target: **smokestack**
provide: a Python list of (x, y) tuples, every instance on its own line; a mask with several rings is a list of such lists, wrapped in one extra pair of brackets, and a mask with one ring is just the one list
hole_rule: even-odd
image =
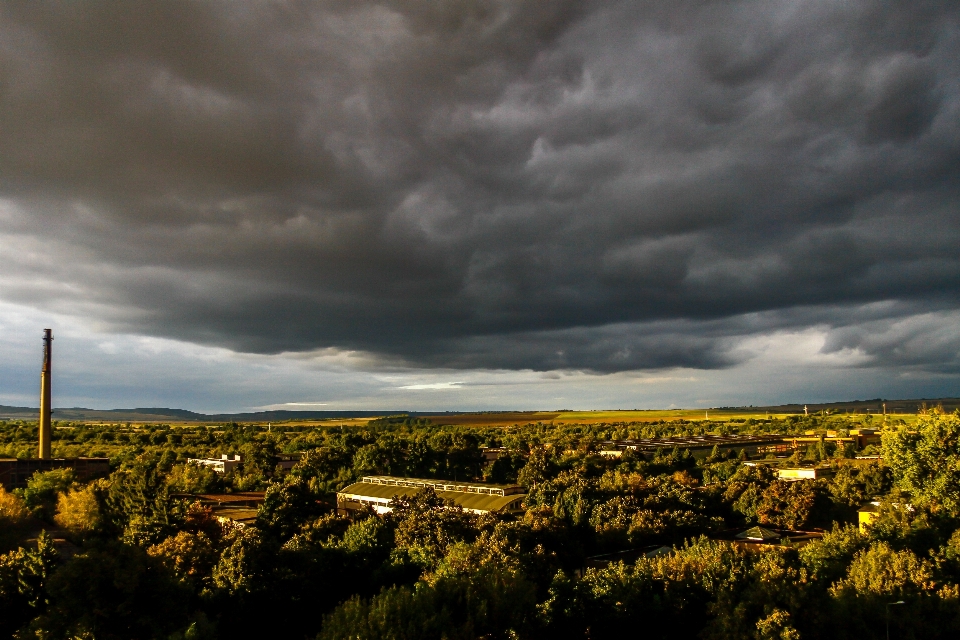
[(41, 373), (41, 391), (39, 437), (39, 459), (51, 459), (51, 380), (52, 329), (44, 329), (44, 352), (43, 365)]

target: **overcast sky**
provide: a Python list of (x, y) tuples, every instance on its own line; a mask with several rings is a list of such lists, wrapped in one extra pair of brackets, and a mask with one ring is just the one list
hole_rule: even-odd
[(960, 4), (955, 2), (825, 1), (436, 1), (343, 2), (4, 3), (0, 4), (0, 404), (36, 405), (41, 329), (55, 329), (55, 405), (102, 408), (160, 405), (215, 412), (268, 407), (350, 409), (649, 408), (960, 395)]

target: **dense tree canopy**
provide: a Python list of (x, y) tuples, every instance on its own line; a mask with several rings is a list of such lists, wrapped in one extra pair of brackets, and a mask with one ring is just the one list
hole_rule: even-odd
[[(628, 451), (618, 457), (598, 455), (597, 446), (605, 439), (717, 433), (825, 432), (861, 426), (853, 418), (816, 416), (717, 423), (686, 421), (584, 425), (531, 424), (505, 428), (441, 426), (403, 416), (352, 427), (225, 425), (220, 427), (148, 425), (57, 425), (55, 451), (58, 455), (108, 455), (113, 470), (109, 477), (81, 483), (68, 471), (38, 473), (18, 491), (0, 493), (0, 635), (22, 638), (246, 638), (275, 637), (339, 639), (618, 638), (626, 634), (655, 638), (756, 639), (881, 638), (886, 630), (887, 603), (904, 600), (891, 615), (891, 631), (897, 638), (953, 638), (960, 632), (960, 503), (957, 498), (959, 416), (931, 413), (908, 425), (891, 420), (883, 427), (883, 459), (852, 459), (850, 449), (817, 443), (792, 454), (792, 461), (815, 460), (834, 472), (825, 479), (786, 482), (775, 477), (773, 457), (746, 465), (740, 451), (665, 449), (648, 458)], [(480, 515), (462, 510), (428, 489), (393, 502), (390, 514), (337, 515), (335, 493), (367, 473), (519, 483), (527, 492), (522, 516)], [(255, 522), (242, 526), (219, 520), (195, 499), (196, 493), (266, 491)], [(757, 525), (778, 530), (822, 531), (822, 537), (806, 544), (735, 545), (735, 534)], [(0, 423), (0, 447), (16, 454), (36, 432), (31, 424)], [(241, 467), (224, 475), (185, 463), (187, 457), (241, 455)], [(857, 509), (871, 501), (878, 503), (875, 520), (865, 532), (857, 527)], [(292, 470), (277, 468), (276, 454), (303, 454)], [(485, 462), (484, 448), (497, 448), (499, 458)], [(65, 539), (55, 543), (41, 528)]]

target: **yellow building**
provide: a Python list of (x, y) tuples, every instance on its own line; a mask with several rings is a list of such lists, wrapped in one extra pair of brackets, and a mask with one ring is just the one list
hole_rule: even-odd
[(859, 509), (858, 514), (859, 528), (861, 532), (866, 533), (869, 527), (878, 516), (879, 506), (879, 501), (872, 501)]
[(778, 478), (781, 480), (790, 481), (805, 480), (809, 479), (814, 480), (830, 476), (834, 473), (833, 469), (820, 467), (803, 467), (801, 468), (786, 468), (778, 470)]

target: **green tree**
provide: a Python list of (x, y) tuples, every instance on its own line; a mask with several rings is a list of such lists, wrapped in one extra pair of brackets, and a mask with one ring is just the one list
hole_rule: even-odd
[(393, 545), (394, 532), (386, 521), (375, 516), (360, 519), (349, 526), (344, 533), (338, 546), (351, 554), (383, 560), (388, 554)]
[(378, 442), (361, 447), (356, 451), (353, 461), (353, 468), (357, 476), (370, 475), (391, 475), (402, 473), (402, 454), (393, 439), (381, 438)]
[(249, 527), (235, 527), (227, 532), (223, 540), (224, 549), (212, 572), (212, 579), (214, 586), (232, 595), (244, 594), (257, 591), (263, 592), (271, 587), (269, 578), (273, 561), (270, 548), (256, 529)]
[(302, 526), (299, 532), (283, 545), (288, 548), (302, 546), (319, 546), (323, 545), (332, 546), (337, 545), (349, 528), (373, 516), (372, 510), (366, 513), (360, 512), (354, 514), (353, 519), (341, 516), (335, 513), (330, 513)]
[(173, 536), (169, 537), (160, 543), (147, 548), (148, 555), (158, 558), (165, 562), (169, 570), (196, 590), (209, 586), (214, 565), (219, 561), (215, 546), (208, 536), (201, 531), (196, 533), (182, 531)]
[(545, 448), (537, 447), (532, 450), (527, 460), (527, 464), (521, 469), (518, 475), (518, 482), (529, 490), (536, 485), (549, 479), (555, 476), (557, 472), (556, 462), (550, 454)]
[(901, 488), (912, 493), (918, 501), (953, 512), (960, 511), (960, 414), (931, 413), (920, 417), (915, 428), (902, 427), (883, 431), (883, 457)]
[(800, 634), (792, 625), (792, 620), (789, 613), (780, 609), (774, 609), (770, 614), (756, 623), (757, 630), (755, 636), (756, 640), (800, 640)]
[(484, 478), (486, 482), (502, 484), (517, 482), (518, 473), (526, 465), (526, 457), (518, 451), (511, 451), (506, 454), (499, 457), (490, 465), (484, 471)]
[(829, 584), (839, 580), (845, 573), (850, 562), (857, 553), (868, 546), (870, 539), (867, 535), (861, 533), (857, 525), (850, 525), (842, 526), (835, 525), (831, 531), (825, 533), (821, 539), (813, 541), (803, 547), (799, 552), (800, 559), (811, 575), (813, 579)]
[(764, 491), (757, 509), (757, 517), (760, 524), (795, 530), (809, 526), (813, 521), (821, 519), (829, 512), (830, 504), (823, 487), (814, 481), (803, 480), (791, 482), (777, 480), (771, 483)]
[(73, 535), (81, 537), (100, 529), (101, 525), (100, 502), (94, 485), (88, 486), (70, 490), (59, 495), (57, 502), (57, 508), (54, 520), (59, 526), (70, 531)]
[(49, 581), (49, 605), (45, 614), (34, 621), (31, 626), (37, 637), (66, 638), (85, 637), (109, 640), (148, 639), (160, 637), (186, 625), (190, 592), (169, 572), (161, 561), (148, 555), (141, 547), (114, 543), (104, 547), (84, 550), (53, 574)]
[(805, 622), (817, 614), (802, 611), (809, 598), (812, 585), (808, 570), (804, 567), (791, 549), (771, 549), (760, 553), (749, 555), (743, 565), (745, 571), (727, 584), (727, 588), (720, 590), (708, 606), (713, 616), (702, 635), (709, 640), (732, 640), (740, 638), (795, 638), (799, 636), (798, 630), (794, 628), (794, 614), (804, 613), (796, 616), (798, 622)]
[(848, 568), (846, 577), (831, 586), (831, 593), (836, 596), (850, 595), (859, 596), (887, 596), (891, 598), (902, 598), (934, 590), (934, 567), (929, 561), (920, 558), (908, 550), (895, 551), (887, 542), (879, 542), (860, 552), (855, 556)]
[(331, 511), (333, 507), (332, 496), (319, 492), (316, 484), (303, 475), (290, 475), (281, 482), (271, 483), (266, 491), (264, 502), (257, 516), (258, 526), (265, 532), (282, 541), (288, 540), (306, 524)]
[[(396, 587), (385, 590), (370, 600), (353, 597), (325, 618), (320, 638), (326, 640), (344, 639), (383, 640), (472, 640), (479, 637), (502, 639), (528, 636), (536, 621), (535, 593), (533, 587), (515, 568), (491, 558), (488, 549), (475, 549), (461, 543), (452, 547), (450, 561), (445, 561), (429, 581), (421, 581), (412, 588)], [(484, 541), (480, 545), (486, 547), (490, 541)]]
[(47, 588), (49, 576), (60, 560), (50, 536), (43, 531), (38, 538), (36, 548), (32, 549), (22, 548), (4, 555), (0, 555), (0, 636), (9, 637), (18, 629), (35, 617), (45, 611), (47, 604)]
[(36, 472), (28, 480), (26, 488), (22, 490), (22, 496), (25, 503), (35, 516), (52, 523), (58, 495), (70, 489), (74, 484), (75, 477), (72, 469), (66, 468), (42, 472)]
[(167, 476), (167, 482), (170, 491), (178, 493), (220, 493), (227, 487), (222, 475), (207, 466), (195, 464), (180, 464), (173, 467)]
[(656, 511), (649, 509), (641, 509), (633, 515), (627, 534), (630, 541), (634, 546), (640, 546), (656, 543), (677, 543), (682, 542), (684, 538), (701, 534), (718, 531), (723, 528), (723, 521), (719, 518), (711, 518), (705, 515), (689, 510), (672, 510)]
[(348, 448), (339, 446), (324, 446), (306, 451), (300, 460), (291, 471), (291, 476), (303, 478), (308, 481), (315, 479), (323, 483), (336, 479), (342, 470), (350, 468), (353, 456)]
[(731, 507), (733, 511), (742, 515), (749, 522), (756, 521), (757, 511), (760, 506), (764, 490), (775, 478), (774, 472), (766, 466), (751, 467), (740, 464), (738, 470), (729, 478), (724, 489), (723, 498)]
[(165, 475), (145, 459), (128, 468), (119, 470), (111, 475), (103, 502), (103, 515), (106, 528), (120, 533), (125, 541), (146, 546), (156, 543), (175, 533), (185, 520), (187, 506), (170, 495)]
[(427, 567), (432, 567), (445, 555), (448, 545), (471, 538), (473, 518), (460, 507), (439, 497), (432, 488), (426, 488), (409, 498), (398, 496), (391, 501), (392, 512), (389, 517), (395, 524), (395, 540), (397, 547), (406, 551)]
[(20, 541), (23, 531), (27, 527), (30, 513), (25, 503), (18, 495), (6, 491), (0, 485), (0, 552), (16, 547)]
[(0, 485), (0, 526), (6, 527), (19, 525), (29, 514), (27, 506), (23, 500), (17, 494), (8, 492)]

